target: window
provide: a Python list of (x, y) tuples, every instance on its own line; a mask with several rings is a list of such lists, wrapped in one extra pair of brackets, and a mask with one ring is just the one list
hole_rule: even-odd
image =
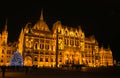
[(61, 55), (62, 55), (62, 52), (58, 53)]
[(40, 44), (40, 49), (44, 49), (44, 44)]
[(79, 40), (75, 41), (77, 42), (76, 45), (79, 46), (79, 42), (80, 44)]
[(48, 58), (45, 58), (45, 62), (48, 62)]
[(6, 62), (9, 63), (9, 61)]
[(43, 62), (43, 58), (40, 58), (40, 62)]
[(75, 45), (78, 46), (78, 43), (76, 39), (75, 41)]
[(69, 44), (69, 40), (67, 38), (67, 46)]
[(11, 51), (9, 50), (7, 50), (7, 54), (11, 54)]
[(45, 52), (45, 55), (49, 55), (49, 52)]
[(36, 58), (35, 56), (34, 61), (38, 61), (37, 56)]
[(44, 43), (44, 40), (42, 39), (39, 41), (42, 43)]
[(53, 58), (51, 58), (51, 62), (53, 62)]
[(49, 45), (45, 45), (45, 49), (48, 50), (49, 49)]
[(3, 60), (0, 61), (3, 62)]
[(45, 54), (42, 52), (40, 52), (40, 54)]
[(60, 57), (59, 62), (62, 62), (62, 58), (61, 59)]
[(4, 50), (2, 50), (2, 54), (4, 54)]
[(74, 45), (74, 42), (71, 38), (70, 43), (70, 45)]
[(65, 31), (65, 35), (67, 35), (67, 31)]
[(61, 34), (61, 29), (59, 33)]
[(66, 38), (64, 42), (66, 46), (67, 43), (67, 39)]
[(46, 40), (46, 43), (49, 43), (49, 40)]
[(53, 51), (52, 53), (51, 51), (51, 55), (54, 55)]
[(77, 32), (76, 35), (77, 37)]
[(30, 51), (28, 51), (27, 54), (30, 54)]
[(53, 46), (51, 46), (51, 50), (53, 50)]
[(38, 52), (34, 52), (34, 54), (38, 54)]
[(37, 49), (37, 43), (35, 43), (35, 49)]

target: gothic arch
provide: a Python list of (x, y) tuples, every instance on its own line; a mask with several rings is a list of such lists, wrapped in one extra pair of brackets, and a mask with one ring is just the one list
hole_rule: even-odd
[(30, 56), (26, 56), (24, 60), (24, 66), (32, 66), (32, 58)]

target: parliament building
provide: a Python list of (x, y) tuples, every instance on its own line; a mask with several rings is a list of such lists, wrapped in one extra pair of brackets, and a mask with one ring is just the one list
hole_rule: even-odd
[(0, 35), (0, 65), (5, 65), (9, 66), (11, 58), (16, 49), (20, 52), (23, 57), (25, 66), (32, 66), (34, 65), (40, 67), (55, 67), (56, 65), (59, 67), (63, 65), (72, 64), (81, 65), (83, 64), (92, 67), (109, 66), (113, 66), (113, 56), (110, 47), (106, 48), (102, 47), (104, 46), (99, 47), (98, 43), (94, 36), (88, 37), (90, 38), (85, 37), (85, 33), (82, 30), (80, 26), (79, 26), (75, 28), (67, 26), (62, 25), (61, 21), (58, 21), (54, 23), (52, 28), (50, 31), (49, 27), (44, 20), (43, 15), (43, 11), (41, 11), (41, 14), (39, 19), (33, 26), (32, 23), (28, 23), (22, 28), (17, 42), (8, 43), (8, 38), (7, 23), (6, 21), (5, 27)]

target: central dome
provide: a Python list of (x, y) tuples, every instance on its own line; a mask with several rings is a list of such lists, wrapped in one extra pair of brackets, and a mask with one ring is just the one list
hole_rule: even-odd
[(46, 23), (43, 18), (43, 11), (41, 11), (41, 15), (39, 21), (32, 27), (35, 29), (45, 31), (50, 31), (47, 24)]

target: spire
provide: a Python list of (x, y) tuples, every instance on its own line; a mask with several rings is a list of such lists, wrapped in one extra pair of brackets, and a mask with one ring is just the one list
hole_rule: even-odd
[(5, 25), (5, 29), (3, 30), (7, 31), (7, 29), (8, 19), (6, 19)]
[(108, 50), (110, 50), (110, 45), (108, 45)]
[(82, 30), (81, 26), (78, 26), (79, 31), (82, 32)]
[(43, 10), (42, 8), (41, 13), (40, 20), (43, 21), (44, 20), (43, 17)]
[(101, 49), (105, 48), (104, 47), (103, 42), (101, 45)]

